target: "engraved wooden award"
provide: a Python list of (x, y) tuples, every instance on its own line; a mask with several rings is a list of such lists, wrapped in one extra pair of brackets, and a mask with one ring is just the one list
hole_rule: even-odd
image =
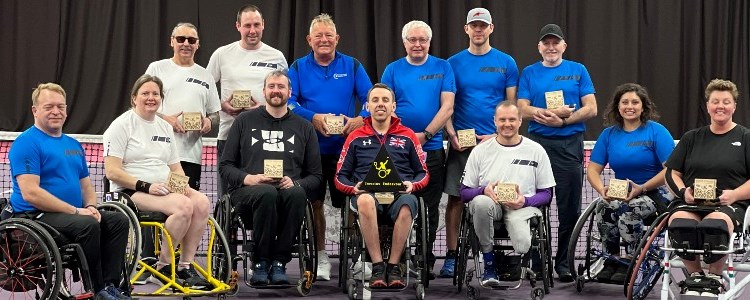
[(267, 177), (272, 178), (276, 178), (278, 179), (283, 178), (283, 160), (267, 159), (265, 160), (264, 161), (264, 175)]
[(176, 193), (184, 194), (186, 189), (188, 185), (189, 177), (187, 176), (171, 172), (170, 172), (169, 176), (167, 180), (167, 186), (170, 191)]
[(457, 133), (457, 137), (459, 146), (463, 148), (464, 147), (471, 147), (476, 146), (476, 138), (475, 129), (465, 129), (463, 130), (458, 130)]
[(564, 106), (564, 98), (562, 90), (557, 91), (545, 92), (545, 97), (547, 109), (555, 109)]
[(518, 197), (517, 189), (517, 185), (512, 183), (498, 183), (494, 188), (495, 195), (500, 203), (511, 202), (515, 201)]
[(251, 98), (251, 90), (235, 90), (233, 92), (232, 99), (230, 103), (233, 107), (238, 108), (251, 108), (254, 103)]
[(608, 186), (607, 197), (615, 199), (623, 200), (627, 199), (630, 189), (630, 183), (626, 180), (614, 179), (609, 180), (609, 188)]
[(202, 127), (202, 121), (203, 117), (200, 112), (184, 112), (182, 115), (183, 119), (182, 124), (183, 129), (187, 131), (200, 131)]
[(702, 205), (706, 205), (715, 206), (720, 204), (717, 200), (716, 189), (717, 182), (716, 179), (705, 179), (695, 178), (693, 186), (693, 191), (694, 199), (698, 200), (702, 200)]
[(326, 125), (328, 129), (328, 133), (331, 134), (337, 135), (345, 133), (344, 132), (344, 117), (342, 116), (326, 116), (325, 119)]

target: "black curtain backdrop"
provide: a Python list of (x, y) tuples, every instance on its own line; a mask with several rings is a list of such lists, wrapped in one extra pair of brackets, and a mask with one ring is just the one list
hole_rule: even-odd
[(216, 48), (240, 39), (234, 25), (237, 9), (247, 3), (258, 5), (265, 18), (264, 42), (282, 51), (290, 63), (310, 51), (305, 39), (312, 17), (323, 12), (332, 14), (341, 37), (338, 50), (360, 59), (375, 83), (387, 64), (405, 55), (400, 37), (402, 26), (410, 20), (424, 20), (433, 28), (431, 54), (445, 59), (468, 46), (468, 39), (463, 30), (467, 11), (474, 7), (486, 7), (492, 14), (496, 29), (490, 40), (493, 46), (513, 56), (521, 69), (540, 59), (536, 47), (539, 29), (546, 23), (557, 23), (564, 29), (568, 46), (564, 58), (585, 63), (596, 86), (600, 117), (590, 120), (586, 140), (596, 139), (602, 128), (602, 117), (614, 89), (620, 83), (637, 82), (648, 88), (662, 116), (661, 120), (676, 139), (688, 130), (708, 123), (702, 91), (712, 78), (726, 78), (736, 83), (740, 90), (739, 106), (734, 118), (737, 123), (749, 125), (750, 62), (750, 4), (743, 0), (620, 0), (616, 1), (584, 0), (431, 1), (427, 0), (329, 0), (307, 1), (273, 0), (253, 1), (163, 0), (159, 1), (133, 0), (0, 0), (0, 120), (0, 131), (22, 131), (32, 124), (30, 96), (32, 88), (42, 82), (59, 82), (68, 92), (69, 116), (65, 129), (67, 133), (101, 134), (115, 118), (129, 107), (129, 88), (150, 62), (173, 56), (168, 39), (176, 22), (190, 22), (198, 26), (201, 46), (195, 59), (204, 67)]

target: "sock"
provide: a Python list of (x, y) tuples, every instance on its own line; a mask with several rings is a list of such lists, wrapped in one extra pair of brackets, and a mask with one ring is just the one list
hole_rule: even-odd
[(191, 263), (187, 262), (179, 262), (178, 264), (177, 271), (179, 271), (190, 267)]

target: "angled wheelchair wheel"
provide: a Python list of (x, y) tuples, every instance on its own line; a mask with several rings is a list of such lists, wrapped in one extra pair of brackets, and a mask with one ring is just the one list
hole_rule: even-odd
[[(231, 203), (229, 194), (225, 194), (219, 199), (215, 205), (213, 215), (217, 224), (221, 229), (228, 243), (229, 247), (227, 250), (231, 258), (231, 270), (236, 271), (237, 269), (237, 262), (239, 260), (237, 253), (237, 248), (235, 245), (235, 241), (237, 241), (237, 232), (238, 230), (237, 225), (234, 221), (233, 210), (234, 209)], [(220, 243), (217, 247), (223, 247)]]
[[(572, 274), (584, 282), (593, 279), (603, 267), (605, 251), (603, 249), (603, 243), (599, 233), (595, 219), (597, 212), (597, 208), (602, 200), (597, 198), (585, 210), (578, 219), (572, 233), (568, 248), (568, 263), (571, 269)], [(577, 289), (580, 293), (584, 284), (579, 284)]]
[[(135, 274), (137, 262), (139, 261), (142, 248), (142, 238), (141, 229), (136, 214), (125, 204), (118, 202), (110, 201), (112, 202), (106, 202), (99, 204), (98, 209), (105, 211), (113, 211), (125, 214), (128, 218), (130, 226), (128, 233), (128, 238), (123, 271), (126, 274), (125, 278), (129, 279)], [(128, 287), (130, 286), (129, 281), (126, 283)]]
[(668, 218), (669, 214), (664, 213), (655, 219), (653, 223), (641, 239), (637, 249), (640, 249), (639, 255), (633, 258), (628, 269), (628, 279), (625, 283), (624, 290), (627, 299), (632, 299), (637, 300), (644, 299), (650, 292), (656, 284), (665, 269), (661, 262), (665, 252), (660, 248), (664, 243), (664, 232), (667, 228)]
[(51, 235), (39, 225), (29, 219), (11, 218), (0, 222), (0, 299), (56, 299), (62, 284), (63, 272), (61, 256)]
[(429, 288), (429, 267), (427, 263), (427, 254), (428, 248), (427, 244), (429, 239), (427, 233), (427, 222), (428, 218), (426, 209), (425, 205), (423, 201), (419, 201), (419, 216), (420, 216), (419, 220), (418, 229), (420, 233), (417, 239), (417, 245), (418, 257), (417, 262), (419, 270), (420, 282), (424, 288)]
[(457, 287), (458, 293), (462, 292), (463, 287), (466, 282), (468, 259), (468, 254), (470, 250), (470, 246), (468, 240), (469, 236), (470, 224), (469, 216), (467, 212), (467, 208), (464, 207), (462, 212), (456, 252), (456, 263), (453, 281), (453, 285)]
[(236, 276), (233, 274), (232, 263), (232, 257), (229, 251), (229, 244), (219, 223), (210, 215), (208, 220), (210, 232), (209, 233), (209, 237), (214, 236), (213, 242), (209, 245), (211, 252), (208, 259), (210, 259), (211, 265), (212, 277), (233, 287), (236, 286), (236, 282), (232, 282), (232, 280), (236, 280)]
[[(542, 268), (541, 267), (543, 286), (543, 294), (549, 294), (552, 286), (551, 263), (551, 254), (548, 252), (550, 248), (549, 245), (550, 243), (549, 232), (547, 231), (549, 222), (546, 216), (547, 214), (543, 214), (537, 228), (538, 237), (538, 251)], [(532, 299), (540, 299), (544, 297), (543, 295), (537, 298), (538, 294), (532, 293)]]
[(300, 295), (307, 296), (311, 290), (312, 284), (315, 280), (317, 275), (317, 260), (316, 241), (315, 237), (317, 233), (315, 230), (312, 207), (309, 201), (306, 206), (305, 215), (301, 225), (297, 239), (300, 273), (300, 278), (297, 284), (297, 290)]

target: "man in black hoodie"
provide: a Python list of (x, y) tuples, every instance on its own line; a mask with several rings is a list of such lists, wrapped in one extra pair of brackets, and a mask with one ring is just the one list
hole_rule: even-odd
[[(291, 93), (289, 78), (283, 71), (272, 71), (265, 78), (263, 91), (267, 104), (262, 107), (239, 114), (229, 132), (219, 166), (222, 179), (226, 182), (232, 203), (245, 224), (252, 224), (253, 230), (252, 238), (256, 245), (252, 260), (254, 272), (250, 282), (254, 285), (279, 284), (290, 284), (285, 272), (285, 265), (292, 259), (291, 252), (293, 239), (305, 215), (307, 196), (318, 189), (322, 182), (322, 173), (317, 136), (311, 124), (304, 119), (292, 113), (286, 106)], [(267, 160), (283, 160), (283, 178), (271, 178), (264, 175), (264, 165)]]

